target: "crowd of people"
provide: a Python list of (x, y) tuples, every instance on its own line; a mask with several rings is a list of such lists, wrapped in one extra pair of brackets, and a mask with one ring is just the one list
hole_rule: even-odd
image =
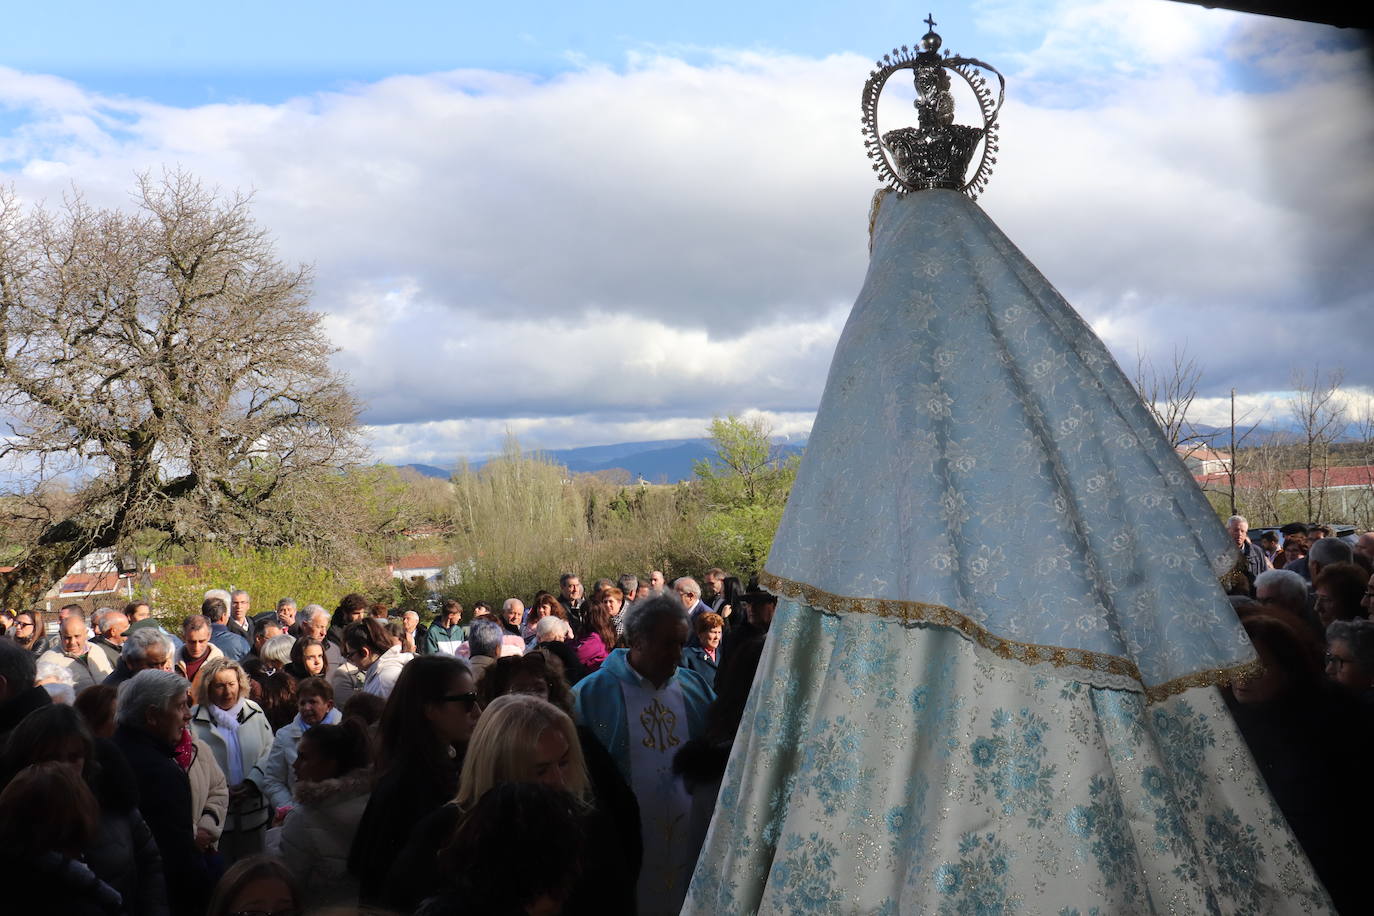
[(90, 914), (513, 913), (676, 913), (683, 900), (776, 605), (776, 597), (713, 568), (702, 577), (666, 582), (662, 573), (597, 580), (587, 597), (580, 576), (565, 573), (554, 590), (465, 609), (454, 599), (440, 602), (431, 621), (347, 594), (333, 610), (284, 598), (261, 614), (244, 591), (211, 590), (196, 613), (170, 628), (145, 601), (86, 614), (80, 604), (62, 607), (52, 625), (38, 609), (0, 618), (0, 877), (14, 911)]
[(1368, 760), (1374, 759), (1374, 622), (1369, 619), (1374, 607), (1374, 531), (1349, 539), (1335, 538), (1329, 526), (1294, 523), (1251, 540), (1247, 520), (1235, 515), (1226, 523), (1241, 553), (1242, 565), (1231, 587), (1231, 600), (1261, 662), (1258, 672), (1223, 689), (1227, 702), (1273, 796), (1340, 912), (1361, 912), (1367, 904), (1361, 869), (1374, 855), (1368, 824), (1374, 822), (1374, 799), (1361, 789)]
[[(0, 619), (0, 849), (0, 878), (16, 911), (117, 914), (368, 912), (425, 913), (676, 913), (687, 889), (776, 606), (776, 597), (715, 569), (666, 583), (662, 573), (597, 580), (587, 597), (579, 575), (564, 574), (555, 590), (465, 609), (454, 599), (440, 602), (431, 621), (347, 594), (333, 610), (285, 598), (255, 616), (248, 593), (214, 590), (172, 633), (144, 601), (87, 615), (75, 604), (60, 609), (54, 628), (37, 609)], [(1241, 557), (1228, 591), (1261, 665), (1223, 693), (1276, 801), (1341, 910), (1360, 897), (1359, 867), (1374, 851), (1366, 830), (1374, 811), (1366, 793), (1351, 793), (1372, 753), (1374, 702), (1374, 533), (1342, 540), (1321, 526), (1290, 525), (1252, 540), (1244, 517), (1227, 521)]]

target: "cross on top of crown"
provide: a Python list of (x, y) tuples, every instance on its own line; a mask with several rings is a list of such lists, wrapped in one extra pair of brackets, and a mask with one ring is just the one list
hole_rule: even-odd
[[(864, 145), (881, 182), (899, 193), (932, 189), (958, 190), (974, 198), (985, 186), (997, 155), (997, 116), (1004, 100), (1005, 80), (995, 68), (977, 59), (951, 55), (947, 49), (941, 54), (943, 39), (933, 31), (937, 25), (932, 12), (923, 21), (930, 29), (915, 46), (897, 47), (877, 61), (865, 85), (862, 100)], [(878, 124), (878, 100), (889, 78), (899, 71), (912, 71), (919, 124), (880, 132)], [(957, 78), (974, 94), (983, 123), (978, 126), (953, 123), (954, 101), (951, 91), (951, 78)], [(983, 150), (973, 178), (965, 177), (978, 146)], [(989, 74), (997, 77), (996, 92), (988, 83)]]

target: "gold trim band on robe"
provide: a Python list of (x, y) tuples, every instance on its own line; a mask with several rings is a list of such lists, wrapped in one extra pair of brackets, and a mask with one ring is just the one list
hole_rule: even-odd
[(933, 624), (953, 629), (1000, 658), (1029, 665), (1048, 664), (1058, 668), (1077, 668), (1089, 672), (1097, 672), (1133, 681), (1151, 704), (1196, 687), (1217, 686), (1260, 675), (1262, 668), (1257, 659), (1226, 667), (1197, 671), (1157, 685), (1146, 685), (1136, 663), (1124, 657), (1080, 649), (1025, 643), (997, 636), (966, 616), (946, 606), (915, 601), (840, 596), (803, 583), (777, 576), (764, 570), (759, 577), (759, 586), (820, 610), (837, 614), (866, 614), (913, 623)]

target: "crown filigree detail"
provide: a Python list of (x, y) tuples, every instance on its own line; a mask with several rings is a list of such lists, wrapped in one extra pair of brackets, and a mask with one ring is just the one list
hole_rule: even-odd
[[(864, 87), (862, 98), (863, 128), (866, 151), (882, 183), (899, 192), (941, 188), (958, 190), (975, 199), (986, 187), (998, 150), (997, 117), (1005, 97), (1005, 79), (999, 71), (980, 60), (941, 53), (942, 38), (934, 31), (934, 17), (925, 19), (929, 29), (917, 47), (895, 49), (877, 62)], [(889, 78), (901, 71), (911, 70), (916, 90), (917, 127), (905, 126), (881, 134), (878, 123), (878, 101)], [(983, 123), (979, 127), (955, 124), (950, 73), (959, 76), (975, 93)], [(982, 155), (972, 177), (966, 178), (971, 162), (981, 140)], [(986, 72), (995, 75), (999, 84), (995, 99)]]

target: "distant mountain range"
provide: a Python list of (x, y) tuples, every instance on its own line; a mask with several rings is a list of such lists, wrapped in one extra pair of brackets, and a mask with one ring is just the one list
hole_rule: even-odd
[[(1203, 424), (1194, 424), (1193, 430), (1207, 446), (1219, 450), (1227, 450), (1230, 446), (1230, 427), (1214, 427)], [(1279, 438), (1291, 435), (1291, 431), (1287, 429), (1268, 427), (1256, 427), (1244, 440), (1241, 447), (1261, 445)], [(1237, 424), (1236, 433), (1237, 438), (1245, 436), (1249, 428), (1248, 424)]]
[[(574, 472), (587, 473), (619, 469), (629, 472), (633, 479), (642, 478), (651, 483), (673, 483), (693, 478), (693, 461), (715, 456), (711, 441), (705, 437), (619, 443), (567, 449), (538, 450)], [(1193, 429), (1205, 444), (1219, 450), (1229, 449), (1230, 428), (1196, 424)], [(1294, 430), (1281, 426), (1257, 427), (1244, 441), (1243, 446), (1261, 445), (1276, 438), (1292, 438)], [(416, 463), (403, 466), (430, 477), (449, 479), (454, 469)], [(807, 439), (776, 440), (777, 445), (784, 454), (800, 453), (804, 449)], [(468, 463), (473, 468), (480, 467), (488, 459), (476, 459)], [(1247, 426), (1237, 427), (1237, 436), (1245, 434)]]
[[(1301, 433), (1297, 426), (1291, 423), (1260, 426), (1247, 433), (1249, 425), (1245, 423), (1237, 423), (1236, 434), (1238, 438), (1245, 436), (1244, 441), (1237, 444), (1241, 448), (1251, 447), (1272, 443), (1292, 443), (1301, 440)], [(1225, 450), (1230, 448), (1230, 427), (1215, 427), (1202, 424), (1194, 424), (1194, 430), (1201, 440), (1214, 449)], [(1338, 444), (1363, 441), (1355, 434), (1353, 425), (1343, 434), (1335, 437), (1334, 442)]]
[[(591, 473), (618, 469), (627, 471), (634, 479), (642, 478), (651, 483), (673, 483), (693, 478), (693, 462), (713, 457), (715, 452), (709, 438), (691, 438), (622, 443), (555, 450), (539, 450), (542, 454), (578, 473)], [(426, 476), (447, 479), (454, 470), (425, 464), (402, 465)], [(807, 440), (790, 439), (776, 442), (779, 449), (784, 455), (801, 453)], [(479, 468), (487, 459), (469, 461), (469, 467)]]

